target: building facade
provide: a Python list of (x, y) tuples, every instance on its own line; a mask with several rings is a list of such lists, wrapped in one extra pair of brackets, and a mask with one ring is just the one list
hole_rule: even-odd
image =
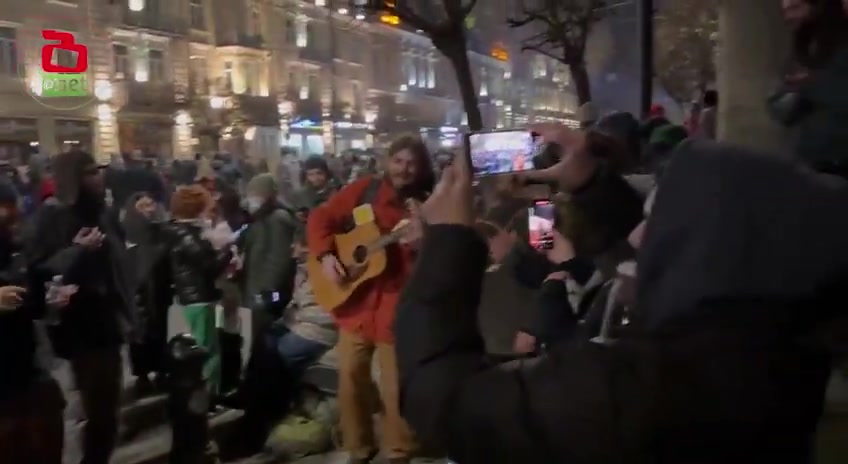
[[(92, 150), (104, 161), (119, 153), (140, 152), (166, 159), (190, 158), (199, 152), (230, 151), (259, 161), (276, 159), (281, 146), (305, 155), (381, 146), (401, 132), (419, 132), (433, 147), (454, 145), (465, 124), (465, 114), (452, 66), (432, 45), (429, 39), (392, 16), (357, 12), (342, 0), (252, 0), (13, 0), (0, 3), (0, 97), (0, 158), (25, 157), (33, 153), (54, 154), (74, 144)], [(547, 59), (521, 52), (506, 24), (506, 8), (483, 12), (469, 19), (469, 55), (485, 127), (494, 129), (526, 124), (538, 120), (567, 120), (576, 110), (565, 73)], [(56, 77), (42, 69), (43, 30), (71, 32), (76, 43), (86, 47), (88, 67), (79, 77), (85, 90), (71, 96), (56, 97), (44, 82)], [(73, 66), (75, 53), (57, 48), (49, 59), (52, 64)]]

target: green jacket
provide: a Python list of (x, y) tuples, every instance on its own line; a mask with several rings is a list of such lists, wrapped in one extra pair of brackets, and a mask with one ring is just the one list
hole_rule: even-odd
[(243, 296), (246, 307), (251, 307), (256, 295), (265, 292), (279, 291), (287, 300), (291, 293), (296, 272), (296, 261), (293, 256), (293, 243), (297, 223), (294, 217), (284, 209), (276, 209), (254, 220), (244, 233), (241, 248), (244, 254), (243, 275)]

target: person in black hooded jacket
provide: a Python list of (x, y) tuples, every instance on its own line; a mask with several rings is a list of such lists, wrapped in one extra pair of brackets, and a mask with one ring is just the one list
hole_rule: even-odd
[(46, 277), (61, 275), (64, 283), (77, 285), (79, 290), (61, 313), (61, 322), (48, 328), (55, 354), (69, 361), (87, 420), (84, 425), (83, 442), (83, 462), (87, 464), (107, 464), (115, 445), (118, 426), (118, 411), (122, 380), (121, 345), (136, 327), (134, 301), (125, 270), (126, 251), (125, 244), (108, 217), (104, 197), (105, 189), (102, 168), (89, 153), (74, 151), (55, 156), (54, 163), (57, 205), (43, 205), (33, 219), (32, 232), (27, 238), (25, 252), (28, 268)]
[[(128, 270), (139, 311), (139, 337), (130, 344), (130, 361), (133, 374), (136, 378), (135, 393), (140, 396), (152, 393), (154, 389), (163, 387), (167, 369), (166, 351), (168, 310), (173, 301), (173, 292), (171, 286), (170, 264), (165, 243), (158, 237), (157, 230), (164, 217), (162, 206), (148, 192), (139, 192), (130, 196), (121, 210), (121, 222), (124, 232), (128, 256)], [(150, 374), (154, 374), (156, 378), (150, 379)]]
[[(526, 463), (622, 463), (729, 464), (757, 462), (809, 463), (830, 368), (830, 355), (813, 337), (815, 330), (845, 311), (838, 290), (848, 282), (848, 217), (841, 213), (848, 202), (848, 182), (813, 173), (787, 160), (706, 141), (688, 141), (679, 148), (659, 188), (640, 249), (636, 305), (630, 327), (613, 346), (583, 340), (557, 348), (536, 360), (496, 366), (486, 365), (475, 313), (486, 262), (486, 247), (472, 227), (470, 170), (465, 162), (456, 163), (421, 210), (428, 227), (416, 267), (399, 303), (395, 326), (402, 412), (424, 447), (446, 450), (451, 460), (464, 464)], [(581, 136), (561, 127), (546, 125), (532, 129), (571, 148), (561, 164), (539, 176), (556, 175), (567, 189), (591, 180), (592, 162), (584, 156)]]

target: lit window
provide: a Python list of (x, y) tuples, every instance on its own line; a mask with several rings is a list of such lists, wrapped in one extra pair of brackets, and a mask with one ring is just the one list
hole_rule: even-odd
[(165, 80), (165, 67), (164, 52), (160, 50), (150, 50), (148, 53), (148, 66), (149, 80), (153, 82), (161, 82)]
[(226, 90), (232, 91), (233, 87), (233, 63), (229, 61), (224, 63), (224, 71), (223, 71)]
[(403, 57), (404, 76), (405, 74), (408, 86), (415, 86), (417, 82), (417, 76), (413, 59), (413, 56), (407, 53)]
[(534, 78), (541, 78), (547, 76), (547, 68), (544, 57), (536, 56), (533, 65), (533, 74)]
[(191, 0), (190, 5), (190, 19), (192, 28), (198, 30), (206, 30), (206, 25), (205, 14), (203, 2), (205, 0)]
[(308, 25), (306, 20), (299, 18), (296, 22), (296, 46), (300, 48), (305, 48), (308, 44)]
[(426, 57), (422, 57), (417, 60), (418, 69), (417, 67), (418, 77), (418, 83), (419, 87), (424, 88), (428, 87), (427, 76), (427, 66), (428, 60)]
[(125, 79), (130, 70), (130, 63), (128, 49), (125, 45), (113, 44), (113, 50), (114, 64), (113, 62), (114, 70), (114, 77), (117, 79)]

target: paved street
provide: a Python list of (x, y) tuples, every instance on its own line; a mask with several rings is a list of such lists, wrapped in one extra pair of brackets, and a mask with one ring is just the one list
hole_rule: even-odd
[[(57, 365), (54, 370), (54, 375), (62, 386), (68, 404), (65, 411), (66, 425), (66, 434), (64, 460), (65, 464), (75, 464), (79, 462), (80, 454), (78, 445), (80, 426), (83, 416), (78, 394), (74, 389), (72, 377), (67, 362), (56, 360)], [(185, 322), (178, 310), (172, 307), (169, 313), (169, 337), (186, 329)], [(242, 335), (245, 339), (244, 347), (250, 347), (250, 319), (248, 310), (242, 310), (240, 315)], [(124, 361), (124, 374), (125, 386), (130, 386), (132, 379), (129, 363), (125, 352)], [(246, 357), (248, 353), (246, 349), (242, 354)]]

